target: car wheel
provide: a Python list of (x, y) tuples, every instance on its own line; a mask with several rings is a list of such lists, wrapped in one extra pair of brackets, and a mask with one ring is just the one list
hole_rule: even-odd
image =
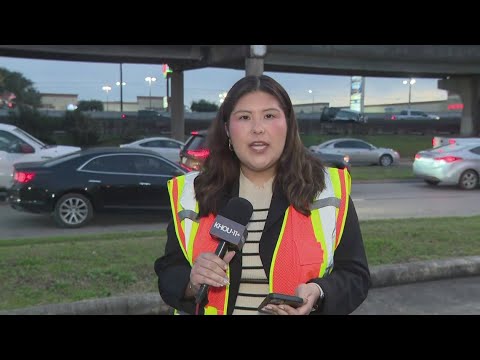
[(473, 170), (465, 170), (461, 175), (459, 180), (459, 184), (458, 184), (461, 189), (467, 190), (471, 190), (476, 188), (479, 182), (479, 175)]
[(433, 180), (423, 180), (429, 185), (435, 186), (439, 184), (439, 181)]
[(90, 200), (83, 195), (76, 193), (70, 193), (62, 196), (56, 203), (53, 215), (55, 221), (60, 227), (71, 228), (76, 228), (81, 227), (88, 223), (93, 218), (93, 207)]
[(385, 167), (389, 166), (393, 163), (393, 159), (392, 156), (388, 155), (382, 155), (379, 160), (380, 165)]

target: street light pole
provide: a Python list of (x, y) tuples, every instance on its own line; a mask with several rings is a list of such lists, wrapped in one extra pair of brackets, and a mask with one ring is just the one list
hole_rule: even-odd
[(149, 84), (149, 108), (152, 109), (152, 103), (151, 90), (152, 82), (155, 82), (157, 79), (155, 77), (151, 77), (149, 76), (145, 78), (145, 82), (146, 80)]
[(122, 81), (117, 81), (115, 85), (120, 87), (120, 112), (123, 113), (123, 86), (127, 85), (126, 84), (126, 82)]
[(312, 90), (310, 88), (308, 91), (311, 95), (312, 93), (312, 115), (314, 111), (314, 95)]
[(411, 103), (411, 91), (412, 85), (416, 83), (416, 80), (412, 78), (408, 79), (410, 80), (404, 80), (403, 83), (405, 85), (409, 84), (409, 89), (408, 104), (408, 108), (410, 111)]
[[(120, 86), (120, 112), (123, 113), (123, 87), (125, 84), (123, 81), (123, 74), (122, 63), (120, 63), (120, 82), (117, 82), (117, 85)], [(121, 87), (120, 85), (121, 83)]]
[(108, 111), (108, 96), (109, 90), (110, 92), (112, 88), (110, 86), (106, 85), (102, 87), (102, 90), (106, 92), (106, 111)]

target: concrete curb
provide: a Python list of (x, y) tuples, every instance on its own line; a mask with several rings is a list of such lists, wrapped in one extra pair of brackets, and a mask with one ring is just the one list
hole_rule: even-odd
[[(163, 301), (157, 292), (144, 294), (114, 297), (80, 301), (71, 303), (46, 305), (5, 311), (0, 311), (0, 315), (164, 315), (169, 313), (169, 307)], [(379, 287), (394, 286), (409, 283), (470, 276), (480, 275), (480, 256), (471, 256), (469, 257), (453, 258), (440, 260), (422, 261), (408, 263), (374, 266), (370, 268), (373, 288)]]
[(379, 287), (394, 286), (409, 283), (470, 276), (480, 275), (480, 256), (469, 256), (471, 257), (452, 258), (440, 260), (420, 261), (408, 263), (374, 266), (370, 268), (372, 283), (372, 287)]

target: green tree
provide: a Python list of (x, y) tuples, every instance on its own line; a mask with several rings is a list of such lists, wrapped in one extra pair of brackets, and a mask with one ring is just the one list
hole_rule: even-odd
[(78, 110), (66, 112), (64, 120), (64, 124), (68, 134), (71, 136), (73, 145), (82, 147), (85, 146), (94, 146), (98, 144), (100, 135), (99, 134), (99, 126), (97, 122), (77, 109)]
[(77, 110), (82, 111), (103, 111), (104, 109), (103, 102), (99, 100), (91, 100), (85, 101), (87, 100), (83, 100), (78, 102), (78, 106)]
[(218, 111), (219, 107), (216, 103), (205, 101), (207, 100), (202, 99), (197, 102), (196, 101), (192, 101), (191, 107), (191, 111), (194, 112), (213, 112)]
[(12, 72), (4, 68), (0, 68), (0, 94), (6, 92), (10, 92), (16, 95), (15, 103), (19, 106), (27, 106), (31, 107), (36, 108), (40, 107), (41, 103), (41, 95), (35, 88), (32, 81), (24, 77), (21, 73), (17, 72)]

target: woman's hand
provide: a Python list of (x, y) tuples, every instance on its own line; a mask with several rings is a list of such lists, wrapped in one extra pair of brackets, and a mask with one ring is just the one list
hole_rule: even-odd
[(304, 303), (301, 307), (294, 308), (288, 305), (275, 305), (269, 304), (263, 309), (272, 314), (279, 315), (309, 315), (317, 301), (320, 296), (320, 289), (314, 284), (310, 283), (308, 284), (301, 284), (297, 287), (295, 295), (304, 299)]
[(229, 280), (226, 271), (229, 263), (235, 255), (235, 251), (229, 251), (223, 259), (213, 253), (201, 253), (196, 259), (190, 274), (190, 281), (186, 294), (188, 297), (193, 296), (199, 291), (201, 285), (204, 284), (215, 287), (222, 287), (229, 284)]

